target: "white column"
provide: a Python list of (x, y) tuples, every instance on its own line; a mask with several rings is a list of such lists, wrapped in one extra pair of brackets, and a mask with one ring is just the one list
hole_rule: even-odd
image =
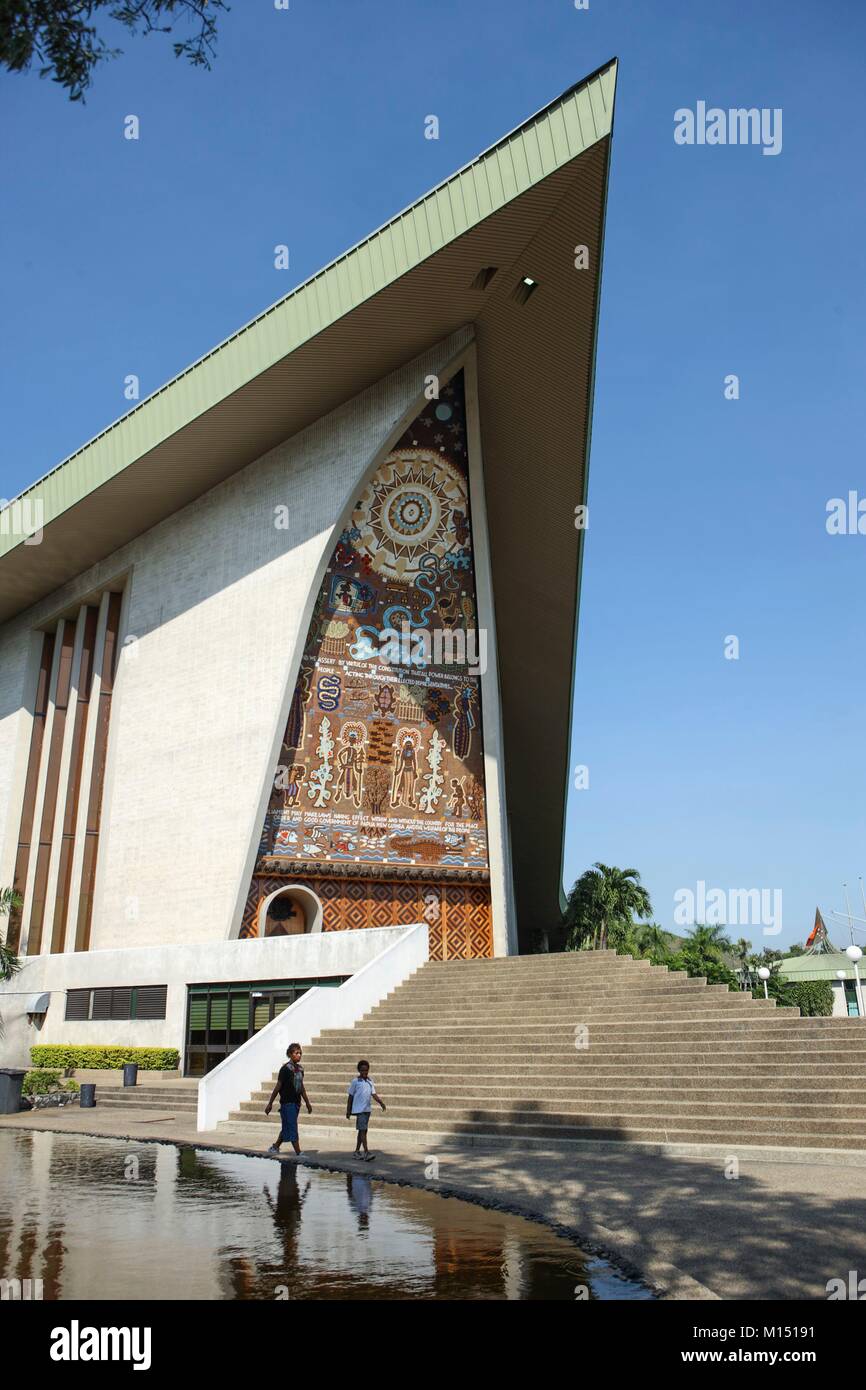
[(504, 747), (499, 688), (496, 630), (478, 405), (476, 348), (474, 342), (467, 351), (464, 362), (469, 464), (470, 503), (479, 627), (487, 633), (487, 666), (480, 678), (481, 689), (488, 846), (491, 887), (494, 956), (517, 953), (518, 945), (506, 805)]

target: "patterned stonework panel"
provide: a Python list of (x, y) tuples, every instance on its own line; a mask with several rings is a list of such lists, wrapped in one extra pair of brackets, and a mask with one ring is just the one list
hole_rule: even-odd
[[(313, 876), (325, 886), (325, 930), (354, 929), (422, 919), (426, 879), (450, 880), (435, 928), (437, 950), (456, 955), (491, 953), (477, 933), (474, 942), (466, 895), (473, 881), (489, 879), (480, 684), (486, 649), (478, 627), (469, 494), (463, 373), (459, 374), (429, 403), (359, 491), (350, 520), (331, 555), (318, 596), (291, 705), (240, 936), (256, 935), (257, 908), (265, 891)], [(448, 912), (453, 913), (453, 953), (449, 944)], [(482, 886), (486, 907), (489, 930), (489, 888)]]
[(290, 882), (310, 889), (323, 902), (323, 931), (333, 931), (392, 926), (427, 921), (430, 935), (430, 958), (434, 960), (488, 957), (492, 955), (492, 925), (489, 887), (485, 885), (468, 885), (455, 880), (411, 882), (389, 879), (294, 878), (290, 880), (274, 876), (256, 880), (241, 936), (247, 938), (257, 936), (256, 921), (260, 904), (271, 892)]

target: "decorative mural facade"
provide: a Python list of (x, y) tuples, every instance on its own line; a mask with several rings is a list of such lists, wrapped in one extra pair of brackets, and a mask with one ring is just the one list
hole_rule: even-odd
[[(470, 509), (464, 388), (461, 372), (428, 404), (365, 483), (327, 566), (311, 621), (247, 901), (240, 936), (258, 935), (259, 904), (282, 883), (303, 884), (317, 892), (324, 905), (324, 931), (428, 920), (434, 957), (492, 955), (480, 682), (487, 646), (478, 625)], [(293, 930), (291, 901), (278, 898), (268, 911), (267, 934)]]

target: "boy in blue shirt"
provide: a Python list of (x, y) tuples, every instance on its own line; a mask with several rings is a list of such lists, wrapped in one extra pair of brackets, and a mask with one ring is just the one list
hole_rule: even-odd
[(369, 1063), (365, 1060), (360, 1060), (357, 1065), (358, 1076), (349, 1083), (346, 1114), (348, 1120), (354, 1115), (356, 1120), (357, 1138), (354, 1156), (360, 1156), (362, 1149), (365, 1160), (372, 1161), (376, 1155), (368, 1152), (367, 1133), (371, 1111), (371, 1103), (374, 1098), (384, 1112), (387, 1108), (376, 1091), (375, 1084), (369, 1076)]

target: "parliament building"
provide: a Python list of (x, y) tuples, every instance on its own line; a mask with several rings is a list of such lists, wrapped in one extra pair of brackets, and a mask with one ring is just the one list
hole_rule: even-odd
[(0, 928), (26, 964), (0, 991), (0, 1061), (23, 1065), (34, 1042), (177, 1046), (186, 1074), (203, 1075), (312, 984), (340, 984), (413, 924), (427, 922), (431, 959), (469, 959), (536, 949), (559, 923), (577, 613), (592, 396), (616, 68), (612, 62), (568, 91), (162, 387), (13, 500), (0, 531), (0, 887), (14, 887), (23, 903)]

